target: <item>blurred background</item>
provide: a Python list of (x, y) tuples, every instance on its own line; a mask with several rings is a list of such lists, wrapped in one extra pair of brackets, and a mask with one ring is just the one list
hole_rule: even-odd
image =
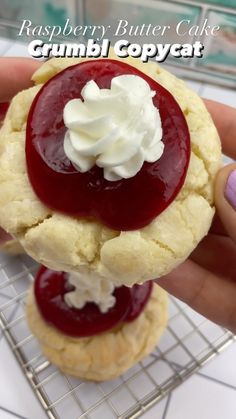
[[(172, 29), (163, 37), (135, 37), (130, 41), (163, 43), (184, 42), (191, 43), (199, 39), (205, 46), (203, 59), (169, 58), (165, 64), (176, 67), (176, 73), (182, 76), (227, 86), (236, 86), (236, 0), (209, 0), (205, 2), (196, 0), (192, 1), (185, 0), (181, 1), (141, 0), (0, 0), (0, 37), (4, 39), (12, 39), (16, 41), (30, 41), (17, 36), (23, 19), (30, 19), (34, 25), (64, 25), (68, 17), (71, 25), (112, 25), (116, 28), (118, 19), (127, 19), (131, 25), (151, 24), (156, 25), (170, 25)], [(209, 26), (219, 25), (220, 29), (217, 36), (187, 36), (178, 38), (175, 31), (176, 24), (183, 19), (191, 20), (191, 25), (201, 25), (207, 18)], [(84, 40), (76, 38), (76, 43)], [(54, 42), (63, 41), (58, 38)]]

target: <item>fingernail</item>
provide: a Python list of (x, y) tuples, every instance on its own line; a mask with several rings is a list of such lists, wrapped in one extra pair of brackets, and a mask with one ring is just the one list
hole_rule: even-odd
[(236, 210), (236, 169), (230, 173), (230, 174), (227, 181), (225, 189), (225, 196), (230, 205)]

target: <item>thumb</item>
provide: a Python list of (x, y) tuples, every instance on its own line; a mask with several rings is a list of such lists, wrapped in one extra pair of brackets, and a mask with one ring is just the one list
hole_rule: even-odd
[(218, 214), (224, 226), (232, 240), (236, 243), (236, 163), (224, 167), (220, 171), (217, 176), (215, 187), (215, 202)]

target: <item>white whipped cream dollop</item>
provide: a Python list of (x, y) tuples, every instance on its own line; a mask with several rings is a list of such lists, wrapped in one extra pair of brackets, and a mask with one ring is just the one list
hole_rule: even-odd
[(107, 279), (99, 275), (92, 272), (87, 268), (85, 268), (80, 272), (71, 272), (67, 274), (67, 278), (70, 284), (74, 286), (76, 289), (65, 294), (65, 301), (70, 307), (74, 307), (80, 309), (84, 307), (86, 303), (90, 302), (94, 302), (99, 308), (102, 313), (106, 313), (109, 309), (115, 305), (116, 299), (112, 294), (115, 288), (114, 284)]
[(104, 178), (110, 181), (116, 181), (122, 178), (131, 178), (139, 172), (144, 162), (154, 162), (162, 156), (164, 148), (162, 137), (162, 125), (158, 109), (154, 106), (152, 98), (157, 94), (149, 88), (149, 84), (141, 77), (134, 75), (123, 75), (112, 78), (110, 89), (100, 89), (96, 83), (92, 80), (87, 83), (82, 90), (81, 95), (83, 99), (71, 99), (64, 108), (64, 122), (67, 129), (64, 140), (64, 147), (65, 153), (76, 169), (82, 172), (89, 171), (95, 164), (99, 167), (104, 169)]

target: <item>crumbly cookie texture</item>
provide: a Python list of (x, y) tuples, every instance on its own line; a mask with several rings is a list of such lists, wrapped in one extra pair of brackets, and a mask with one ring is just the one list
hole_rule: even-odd
[[(55, 212), (44, 206), (35, 195), (28, 179), (25, 160), (25, 135), (27, 115), (35, 95), (46, 81), (68, 66), (79, 63), (83, 59), (73, 58), (57, 58), (44, 63), (34, 75), (35, 86), (18, 94), (13, 100), (0, 133), (0, 225), (20, 240), (21, 244), (32, 257), (52, 269), (70, 271), (79, 271), (82, 265), (89, 265), (90, 269), (108, 277), (118, 284), (130, 285), (165, 275), (187, 258), (208, 231), (214, 214), (213, 191), (214, 178), (221, 164), (221, 150), (219, 138), (214, 124), (201, 99), (180, 80), (154, 63), (143, 64), (137, 59), (126, 59), (128, 63), (140, 69), (166, 88), (176, 99), (185, 115), (191, 135), (191, 158), (186, 181), (181, 191), (173, 203), (149, 225), (139, 230), (126, 232), (114, 231), (95, 221), (69, 217)], [(114, 55), (109, 58), (118, 59)]]
[(33, 286), (29, 291), (27, 303), (26, 307), (28, 324), (33, 333), (37, 337), (43, 353), (52, 363), (56, 365), (65, 373), (89, 380), (100, 381), (110, 380), (119, 376), (132, 366), (150, 353), (154, 348), (161, 336), (167, 324), (167, 296), (165, 292), (155, 284), (150, 299), (141, 315), (131, 323), (123, 323), (120, 327), (105, 333), (91, 337), (85, 338), (75, 338), (67, 336), (45, 322), (40, 313), (35, 302), (33, 291)]

